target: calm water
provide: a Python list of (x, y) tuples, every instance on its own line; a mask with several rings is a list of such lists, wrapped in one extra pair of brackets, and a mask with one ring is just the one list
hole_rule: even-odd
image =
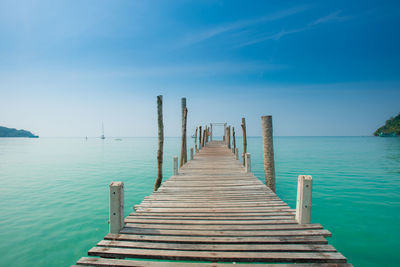
[[(132, 205), (139, 204), (144, 197), (152, 192), (156, 171), (156, 138), (122, 138), (122, 142), (114, 139), (72, 139), (51, 138), (29, 139), (4, 139), (0, 140), (0, 266), (64, 266), (72, 264), (82, 256), (108, 232), (108, 185), (112, 180), (125, 182), (125, 192), (126, 213), (132, 212)], [(312, 222), (320, 223), (334, 234), (329, 241), (356, 266), (398, 266), (397, 254), (400, 250), (400, 138), (350, 137), (276, 137), (275, 142), (275, 156), (277, 172), (277, 194), (294, 209), (298, 174), (309, 174), (313, 176), (313, 197)], [(248, 140), (248, 150), (252, 155), (252, 169), (256, 176), (263, 179), (263, 171), (261, 138), (253, 137)], [(165, 144), (164, 176), (169, 177), (172, 172), (172, 157), (178, 154), (179, 138), (167, 138)]]

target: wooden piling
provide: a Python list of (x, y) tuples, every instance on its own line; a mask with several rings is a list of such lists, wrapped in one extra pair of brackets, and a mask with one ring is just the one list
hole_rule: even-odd
[(213, 126), (214, 125), (210, 124), (210, 141), (213, 141)]
[[(187, 155), (186, 134), (187, 116), (187, 108), (185, 107), (183, 115), (182, 134), (181, 150), (180, 167), (182, 167), (187, 161)], [(186, 105), (186, 100), (185, 103)]]
[(199, 149), (203, 148), (202, 147), (202, 126), (199, 126)]
[(157, 162), (157, 176), (154, 187), (154, 191), (157, 191), (159, 187), (161, 184), (163, 176), (162, 175), (163, 154), (164, 134), (163, 118), (162, 107), (162, 95), (158, 95), (160, 96), (157, 96), (157, 101), (158, 121), (158, 141)]
[(193, 148), (190, 148), (190, 160), (193, 160), (194, 154)]
[(235, 148), (235, 159), (238, 160), (239, 159), (239, 155), (238, 148)]
[(232, 127), (232, 139), (233, 151), (235, 151), (236, 147), (236, 142), (235, 133), (235, 129), (236, 128)]
[(196, 127), (195, 134), (195, 152), (197, 153), (198, 152), (197, 139), (198, 127)]
[(119, 234), (120, 230), (124, 227), (124, 183), (122, 182), (111, 182), (109, 186), (110, 193), (109, 214), (109, 233), (112, 234)]
[(247, 152), (247, 144), (246, 127), (245, 118), (242, 118), (242, 122), (241, 125), (243, 133), (243, 150), (242, 157), (243, 165), (245, 165), (245, 156)]
[(206, 133), (206, 129), (204, 129), (203, 132), (202, 146), (203, 148), (205, 145), (205, 141)]
[(262, 128), (263, 147), (264, 161), (264, 165), (265, 177), (266, 185), (275, 193), (275, 169), (274, 162), (273, 139), (272, 116), (261, 116)]
[(231, 126), (228, 126), (227, 129), (227, 145), (228, 149), (231, 149), (231, 146), (230, 133)]
[(296, 205), (296, 217), (295, 217), (298, 223), (303, 224), (310, 224), (311, 220), (312, 193), (312, 176), (308, 175), (299, 175), (298, 178), (297, 202)]
[(245, 168), (247, 173), (250, 173), (251, 171), (251, 158), (250, 153), (246, 153), (245, 156)]
[(175, 156), (173, 158), (173, 175), (176, 175), (174, 176), (178, 175), (178, 158), (179, 157)]

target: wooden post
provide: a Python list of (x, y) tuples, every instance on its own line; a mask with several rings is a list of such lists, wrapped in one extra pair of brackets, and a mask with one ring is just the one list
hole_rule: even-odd
[(228, 124), (224, 123), (224, 132), (223, 141), (226, 142), (226, 129), (227, 125)]
[(203, 132), (202, 146), (203, 148), (205, 145), (205, 139), (206, 133), (206, 129), (204, 129)]
[(110, 193), (109, 214), (109, 233), (114, 234), (119, 234), (120, 230), (124, 227), (124, 183), (122, 182), (111, 182), (109, 186)]
[(198, 152), (197, 139), (198, 127), (196, 127), (195, 134), (195, 152), (197, 153)]
[(162, 107), (162, 95), (158, 95), (160, 96), (157, 96), (157, 100), (158, 120), (158, 141), (157, 162), (157, 176), (154, 187), (154, 191), (157, 191), (159, 187), (161, 184), (163, 176), (162, 175), (163, 154), (164, 134), (163, 118)]
[(190, 148), (190, 160), (193, 160), (194, 154), (193, 156), (194, 153), (193, 148)]
[(178, 175), (178, 157), (176, 156), (174, 156), (173, 161), (173, 175), (176, 175), (174, 176)]
[(235, 127), (232, 126), (232, 140), (233, 150), (235, 153), (236, 145), (236, 140), (235, 131)]
[(245, 168), (247, 173), (250, 173), (251, 171), (251, 160), (250, 153), (246, 153), (245, 156)]
[(262, 128), (263, 147), (264, 161), (264, 165), (265, 177), (266, 185), (275, 193), (275, 169), (274, 162), (273, 139), (272, 116), (261, 116)]
[(210, 127), (210, 141), (213, 141), (213, 126), (211, 122)]
[(239, 158), (239, 154), (238, 156), (239, 151), (238, 153), (238, 148), (235, 148), (235, 159), (238, 160)]
[[(187, 108), (185, 107), (183, 115), (182, 128), (182, 135), (181, 150), (180, 167), (182, 167), (187, 161), (187, 156), (186, 133), (187, 115)], [(185, 100), (185, 105), (186, 103), (186, 98)], [(183, 97), (182, 101), (184, 99)]]
[(230, 133), (231, 126), (228, 126), (227, 129), (227, 145), (228, 149), (231, 149), (231, 146)]
[(246, 127), (245, 118), (242, 118), (242, 123), (241, 125), (243, 133), (243, 151), (242, 155), (243, 165), (245, 165), (245, 155), (247, 152), (247, 144)]
[(203, 148), (202, 147), (202, 126), (199, 126), (199, 149)]
[(310, 224), (311, 220), (312, 193), (312, 176), (308, 175), (299, 175), (298, 178), (297, 202), (296, 205), (296, 219), (298, 223), (303, 224)]

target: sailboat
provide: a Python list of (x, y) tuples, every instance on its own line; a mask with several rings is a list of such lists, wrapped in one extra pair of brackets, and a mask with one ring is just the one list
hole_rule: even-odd
[(102, 132), (101, 139), (105, 139), (104, 130), (104, 125), (102, 122)]

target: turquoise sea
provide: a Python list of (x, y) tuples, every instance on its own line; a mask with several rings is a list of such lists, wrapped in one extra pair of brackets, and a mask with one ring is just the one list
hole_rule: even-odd
[[(67, 266), (73, 264), (101, 239), (108, 232), (108, 184), (112, 181), (125, 181), (125, 214), (132, 212), (132, 207), (152, 192), (156, 173), (156, 160), (157, 138), (123, 138), (119, 141), (112, 138), (101, 140), (97, 138), (49, 138), (29, 139), (1, 138), (0, 143), (0, 266)], [(332, 237), (328, 240), (356, 266), (398, 266), (398, 258), (400, 235), (400, 138), (356, 137), (276, 137), (274, 141), (277, 178), (277, 194), (295, 209), (297, 178), (299, 174), (313, 175), (313, 193), (312, 222), (319, 223), (332, 232)], [(261, 137), (249, 137), (248, 150), (252, 155), (252, 169), (255, 175), (264, 180)], [(164, 152), (164, 178), (172, 174), (172, 157), (178, 154), (179, 138), (166, 138)], [(188, 147), (192, 147), (193, 139), (188, 139)], [(241, 142), (238, 137), (238, 147), (241, 148)]]

